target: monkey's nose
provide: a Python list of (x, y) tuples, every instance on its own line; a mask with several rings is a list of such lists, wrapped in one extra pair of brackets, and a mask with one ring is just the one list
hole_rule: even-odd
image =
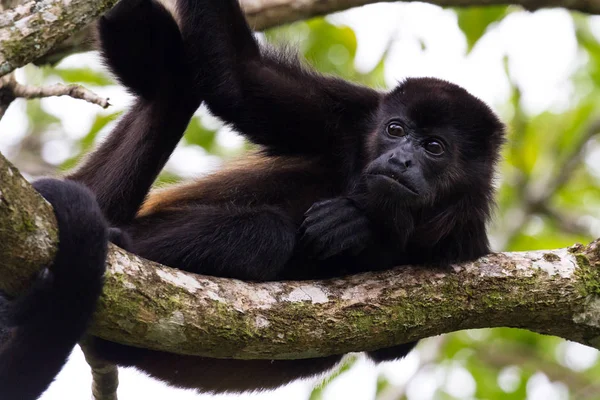
[(391, 153), (389, 157), (388, 162), (392, 164), (405, 169), (409, 168), (412, 164), (412, 160), (409, 158), (405, 156), (398, 155), (398, 154), (394, 152), (395, 153)]

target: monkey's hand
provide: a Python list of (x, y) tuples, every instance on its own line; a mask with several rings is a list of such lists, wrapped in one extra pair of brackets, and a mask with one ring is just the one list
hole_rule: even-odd
[(162, 99), (166, 101), (172, 101), (183, 96), (196, 107), (201, 103), (199, 98), (188, 98), (193, 96), (188, 89), (192, 83), (192, 75), (187, 64), (181, 36), (178, 26), (171, 14), (158, 0), (126, 0), (118, 2), (116, 6), (100, 18), (98, 25), (99, 41), (101, 52), (107, 64), (122, 84), (135, 94), (149, 100)]
[(368, 217), (350, 198), (340, 197), (314, 203), (304, 215), (304, 220), (300, 228), (301, 241), (304, 248), (311, 257), (321, 260), (346, 252), (357, 254), (363, 251), (373, 236)]

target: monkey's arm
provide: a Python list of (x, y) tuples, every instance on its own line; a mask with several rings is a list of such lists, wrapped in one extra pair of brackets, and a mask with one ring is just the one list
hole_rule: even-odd
[(195, 74), (196, 90), (201, 92), (211, 111), (229, 123), (252, 141), (266, 146), (272, 152), (280, 154), (331, 154), (347, 145), (348, 140), (343, 141), (343, 136), (364, 133), (371, 116), (377, 109), (381, 94), (371, 89), (353, 84), (337, 78), (323, 76), (303, 66), (292, 56), (270, 50), (261, 50), (246, 21), (237, 0), (178, 0), (181, 30), (187, 57)]
[(138, 99), (134, 105), (122, 119), (101, 146), (89, 156), (82, 166), (66, 177), (84, 184), (95, 193), (102, 210), (111, 224), (115, 226), (124, 226), (133, 219), (156, 177), (172, 153), (183, 133), (192, 114), (169, 108), (158, 103), (154, 103)]
[(168, 12), (157, 1), (143, 0), (129, 0), (120, 3), (99, 22), (99, 34), (102, 53), (108, 65), (118, 78), (136, 97), (135, 103), (100, 147), (92, 153), (79, 169), (69, 175), (69, 179), (85, 183), (96, 195), (100, 206), (112, 225), (122, 226), (128, 224), (134, 217), (156, 177), (172, 153), (182, 136), (189, 121), (202, 100), (189, 90), (191, 79), (185, 63), (179, 29)]

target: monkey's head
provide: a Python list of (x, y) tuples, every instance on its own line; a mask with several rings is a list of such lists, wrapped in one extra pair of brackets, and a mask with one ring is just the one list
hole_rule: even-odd
[(385, 198), (386, 202), (400, 203), (406, 206), (431, 206), (450, 199), (468, 196), (478, 197), (483, 196), (489, 202), (494, 171), (504, 139), (504, 126), (487, 105), (457, 85), (435, 78), (412, 78), (404, 81), (384, 98), (378, 113), (369, 145), (371, 161), (364, 170), (365, 183), (370, 194)]

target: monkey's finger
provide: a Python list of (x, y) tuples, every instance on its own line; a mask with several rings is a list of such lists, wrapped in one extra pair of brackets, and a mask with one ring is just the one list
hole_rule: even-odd
[(328, 246), (323, 249), (317, 256), (317, 260), (324, 260), (341, 253), (349, 251), (354, 255), (359, 253), (366, 248), (367, 243), (370, 236), (364, 232), (359, 233), (345, 238), (334, 246)]
[(350, 231), (352, 227), (356, 225), (356, 221), (352, 220), (350, 221), (346, 221), (340, 224), (334, 224), (328, 221), (321, 221), (315, 224), (308, 224), (304, 225), (303, 234), (301, 239), (305, 245), (312, 248), (312, 243), (321, 242), (325, 242), (327, 243), (335, 241), (336, 236), (341, 236), (346, 234), (346, 231)]
[(354, 223), (359, 220), (366, 219), (364, 216), (356, 212), (348, 212), (344, 213), (330, 213), (329, 215), (325, 215), (320, 218), (313, 218), (304, 220), (300, 227), (300, 231), (303, 232), (310, 230), (314, 233), (331, 231), (345, 226), (345, 225)]
[(353, 241), (360, 241), (364, 236), (368, 236), (367, 232), (369, 232), (368, 223), (365, 219), (357, 219), (345, 223), (335, 229), (331, 229), (324, 232), (317, 236), (308, 237), (305, 243), (306, 248), (310, 248), (319, 260), (328, 257), (324, 255), (331, 255), (340, 253), (346, 250), (353, 245)]
[(305, 213), (305, 217), (312, 215), (327, 214), (334, 210), (350, 208), (355, 208), (350, 200), (346, 198), (335, 198), (314, 203)]
[[(366, 218), (362, 212), (349, 203), (345, 203), (342, 205), (330, 203), (331, 206), (317, 208), (317, 209), (310, 210), (305, 213), (305, 217), (301, 225), (301, 229), (305, 229), (310, 225), (323, 225), (327, 228), (331, 229), (349, 221), (361, 218)], [(318, 229), (326, 229), (321, 227)]]

